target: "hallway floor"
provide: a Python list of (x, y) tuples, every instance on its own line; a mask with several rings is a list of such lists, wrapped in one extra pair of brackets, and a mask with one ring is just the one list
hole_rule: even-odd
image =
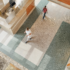
[[(54, 3), (51, 2), (47, 3), (49, 2), (45, 0), (41, 0), (40, 2), (35, 9), (28, 18), (23, 25), (15, 35), (11, 35), (3, 30), (4, 29), (0, 29), (0, 51), (8, 56), (23, 66), (29, 70), (64, 70), (69, 58), (70, 54), (70, 37), (69, 39), (70, 35), (70, 10)], [(25, 45), (26, 37), (24, 33), (26, 27), (27, 27), (31, 28), (33, 36), (33, 39), (26, 44)], [(48, 13), (47, 11), (46, 18), (44, 20), (42, 19), (43, 13), (41, 13), (42, 9), (44, 6), (44, 4), (47, 4)]]

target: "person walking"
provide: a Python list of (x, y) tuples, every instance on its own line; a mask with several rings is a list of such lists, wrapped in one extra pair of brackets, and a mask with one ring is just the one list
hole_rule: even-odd
[(32, 34), (30, 29), (28, 28), (27, 27), (24, 33), (26, 33), (27, 39), (28, 40), (24, 43), (27, 43), (30, 39), (31, 41), (31, 38)]
[(44, 15), (43, 14), (43, 18), (44, 20), (47, 10), (46, 5), (43, 9)]

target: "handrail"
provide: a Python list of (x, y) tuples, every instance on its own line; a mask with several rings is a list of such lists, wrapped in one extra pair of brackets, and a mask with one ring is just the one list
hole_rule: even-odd
[[(57, 0), (49, 0), (47, 1), (53, 2), (57, 4), (67, 8), (70, 9), (70, 6), (64, 3)], [(66, 5), (66, 6), (65, 7), (65, 5)]]
[(67, 66), (70, 66), (70, 63), (68, 63)]
[[(25, 11), (26, 13), (26, 9), (24, 8), (26, 8), (31, 4), (30, 0), (28, 0), (24, 7), (17, 13), (15, 17), (11, 20), (9, 24), (10, 24), (10, 28), (14, 28), (13, 27), (18, 21), (22, 16), (24, 13)], [(14, 20), (15, 18), (15, 22)], [(33, 1), (34, 0), (32, 0), (32, 1)], [(21, 12), (22, 12), (22, 13), (21, 14)]]
[(21, 16), (19, 20), (17, 22), (12, 28), (12, 31), (18, 23), (19, 23), (26, 13), (26, 11), (23, 16)]

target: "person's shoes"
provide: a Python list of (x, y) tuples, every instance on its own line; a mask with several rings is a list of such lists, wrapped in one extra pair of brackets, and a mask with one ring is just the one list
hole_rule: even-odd
[(32, 39), (31, 37), (30, 40)]
[(1, 30), (1, 26), (0, 28)]
[(24, 42), (27, 43), (29, 41)]

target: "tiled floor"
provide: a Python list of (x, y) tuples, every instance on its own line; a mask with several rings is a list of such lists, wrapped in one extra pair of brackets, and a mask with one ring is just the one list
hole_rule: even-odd
[[(1, 52), (0, 53), (0, 70), (6, 70), (6, 69), (10, 64), (10, 63), (14, 65), (15, 67), (20, 69), (21, 70), (28, 70), (28, 69), (24, 67), (15, 61), (13, 60), (9, 57)], [(12, 69), (7, 69), (10, 70)], [(11, 66), (10, 68), (12, 68)], [(13, 70), (14, 70), (14, 69), (13, 68)]]
[[(67, 63), (67, 61), (70, 55), (70, 51), (69, 47), (70, 43), (69, 45), (70, 39), (69, 40), (70, 32), (69, 34), (70, 30), (70, 10), (61, 6), (58, 5), (51, 2), (47, 3), (49, 2), (46, 0), (41, 0), (39, 4), (37, 6), (33, 12), (28, 18), (24, 24), (14, 36), (11, 35), (1, 29), (0, 32), (0, 39), (1, 37), (0, 43), (1, 41), (0, 46), (0, 51), (7, 55), (11, 58), (19, 63), (25, 67), (29, 70), (64, 70), (65, 67)], [(24, 42), (26, 41), (26, 37), (24, 33), (24, 31), (26, 27), (27, 27), (31, 28), (33, 36), (33, 39), (26, 44)], [(42, 17), (43, 15), (41, 12), (44, 5), (45, 4), (47, 4), (48, 11), (46, 15), (46, 17), (43, 21)], [(3, 35), (4, 37), (4, 38), (2, 37)]]
[(66, 66), (65, 70), (70, 70), (70, 57), (69, 59)]

